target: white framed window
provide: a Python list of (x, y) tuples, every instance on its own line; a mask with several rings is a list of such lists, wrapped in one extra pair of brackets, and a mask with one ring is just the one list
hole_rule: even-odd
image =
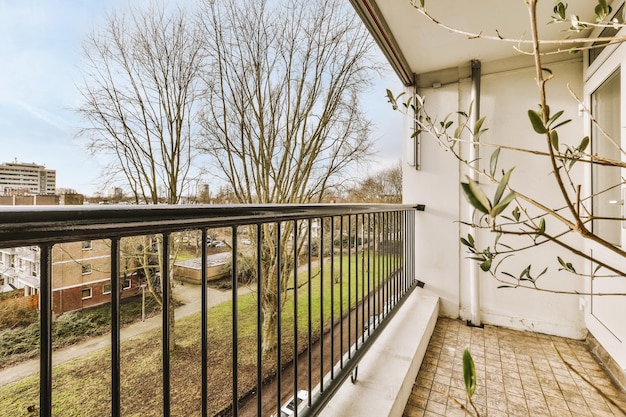
[(129, 279), (125, 279), (122, 284), (122, 288), (123, 290), (127, 290), (131, 288), (131, 280)]
[(103, 294), (110, 294), (111, 292), (111, 283), (108, 283), (103, 285)]
[(83, 241), (82, 244), (82, 250), (91, 250), (92, 248), (92, 241), (90, 240), (86, 241)]
[(83, 264), (82, 267), (82, 274), (84, 275), (93, 273), (92, 272), (92, 264)]
[(89, 288), (85, 288), (81, 290), (81, 296), (83, 300), (87, 299), (92, 298), (92, 289), (91, 287)]

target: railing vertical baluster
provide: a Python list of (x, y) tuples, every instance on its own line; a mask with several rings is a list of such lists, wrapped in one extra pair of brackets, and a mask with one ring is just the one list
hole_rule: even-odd
[[(374, 317), (373, 324), (377, 326), (377, 321), (375, 311), (373, 312), (373, 308), (375, 309), (375, 300), (376, 299), (372, 300), (372, 286), (371, 281), (372, 277), (371, 272), (372, 267), (371, 262), (371, 249), (372, 251), (371, 242), (371, 213), (367, 213), (367, 243), (368, 241), (367, 250), (367, 303), (368, 317)], [(371, 328), (374, 326), (368, 326), (368, 336), (371, 332)], [(372, 301), (374, 301), (374, 303), (372, 306)]]
[(320, 378), (320, 392), (324, 393), (324, 336), (324, 284), (324, 218), (320, 218), (320, 240), (318, 257), (320, 281), (320, 341), (319, 345), (320, 349), (320, 366), (319, 370)]
[(399, 282), (400, 275), (398, 270), (399, 266), (398, 245), (398, 221), (397, 223), (398, 216), (398, 212), (394, 211), (392, 214), (393, 240), (393, 264), (394, 286), (394, 296), (395, 304), (397, 304), (400, 291), (399, 285), (400, 281)]
[(331, 224), (331, 243), (330, 276), (330, 282), (331, 312), (330, 310), (331, 315), (330, 319), (331, 323), (330, 330), (331, 328), (330, 345), (331, 343), (330, 361), (330, 365), (331, 379), (334, 379), (334, 368), (335, 328), (335, 301), (334, 297), (335, 291), (335, 268), (334, 270), (335, 261), (334, 263), (335, 257), (334, 241), (335, 231), (335, 216), (331, 216), (330, 220)]
[(359, 333), (359, 248), (358, 242), (359, 236), (358, 232), (359, 228), (359, 217), (357, 213), (354, 220), (355, 226), (355, 234), (354, 238), (355, 248), (355, 266), (354, 270), (355, 294), (355, 305), (354, 309), (355, 323), (355, 348), (358, 349)]
[[(311, 251), (312, 239), (311, 234), (312, 230), (311, 225), (312, 219), (308, 219), (307, 223), (308, 227), (307, 233), (308, 239), (308, 281), (307, 285), (308, 293), (308, 344), (307, 348), (308, 356), (308, 405), (312, 404), (311, 403), (312, 381), (312, 281), (312, 270)], [(322, 334), (320, 332), (320, 343), (323, 342), (321, 338)]]
[(352, 313), (351, 315), (352, 308), (351, 304), (352, 288), (352, 256), (351, 243), (352, 236), (351, 232), (352, 228), (352, 215), (348, 214), (348, 237), (347, 241), (348, 251), (347, 263), (348, 293), (347, 297), (348, 301), (347, 305), (348, 331), (347, 338), (348, 336), (347, 350), (348, 348), (348, 360), (352, 357), (351, 347), (352, 345), (351, 341), (352, 327)]
[(374, 307), (375, 311), (382, 320), (382, 310), (381, 298), (380, 267), (380, 261), (381, 253), (380, 249), (379, 228), (378, 226), (380, 217), (378, 212), (373, 215), (374, 222), (373, 225), (374, 247), (374, 264), (372, 265), (375, 275), (375, 285), (376, 291), (374, 301)]
[(170, 325), (169, 321), (170, 313), (170, 309), (173, 308), (170, 303), (170, 291), (171, 293), (169, 268), (170, 262), (169, 258), (170, 254), (170, 246), (169, 244), (170, 234), (165, 232), (162, 236), (162, 271), (161, 269), (162, 283), (161, 288), (163, 297), (162, 314), (162, 364), (163, 368), (162, 372), (163, 384), (163, 415), (167, 417), (171, 415), (171, 402), (170, 394), (171, 390), (170, 371)]
[(50, 417), (52, 414), (52, 307), (52, 245), (45, 244), (40, 246), (40, 289), (39, 294), (40, 324), (40, 417)]
[(390, 268), (390, 242), (389, 235), (390, 231), (389, 222), (389, 213), (383, 213), (384, 231), (383, 244), (385, 251), (384, 265), (385, 273), (384, 271), (385, 283), (385, 296), (384, 298), (387, 304), (389, 310), (392, 304), (390, 294), (391, 285)]
[(232, 387), (232, 417), (238, 417), (238, 357), (238, 290), (237, 286), (238, 266), (237, 226), (233, 226), (231, 230), (232, 242), (232, 269), (231, 273), (232, 301), (232, 373), (233, 380)]
[(111, 285), (111, 380), (111, 416), (118, 417), (121, 415), (121, 384), (120, 380), (121, 370), (121, 349), (120, 336), (121, 332), (120, 311), (121, 292), (119, 279), (120, 275), (120, 238), (116, 237), (111, 239), (110, 281)]
[[(297, 401), (298, 381), (298, 241), (299, 237), (298, 232), (298, 223), (295, 219), (293, 222), (293, 299), (293, 332), (294, 336), (293, 357), (293, 395), (294, 401)], [(295, 412), (295, 417), (297, 417), (297, 406)]]
[(282, 273), (281, 262), (282, 257), (281, 244), (281, 223), (277, 221), (276, 228), (276, 275), (277, 273), (276, 282), (276, 291), (277, 303), (276, 308), (277, 318), (276, 322), (277, 330), (276, 334), (277, 336), (276, 346), (277, 362), (277, 402), (276, 415), (281, 416), (281, 392), (282, 380), (281, 345), (282, 334), (281, 329), (281, 314), (282, 316), (281, 307), (281, 277)]
[(201, 324), (201, 397), (202, 405), (201, 409), (202, 417), (208, 417), (208, 307), (207, 292), (208, 288), (207, 281), (207, 246), (208, 234), (207, 229), (202, 229), (201, 236)]
[(365, 215), (361, 215), (361, 251), (360, 249), (361, 257), (361, 295), (361, 325), (360, 332), (364, 334), (365, 326), (365, 303), (366, 305), (365, 292), (366, 285), (365, 278), (365, 238), (364, 234), (365, 228)]
[(340, 307), (340, 368), (343, 368), (344, 364), (343, 358), (344, 356), (344, 318), (343, 307), (344, 303), (343, 296), (343, 276), (344, 278), (343, 269), (343, 241), (344, 243), (343, 230), (344, 216), (341, 216), (340, 229), (340, 255), (339, 259), (340, 281), (339, 285)]
[(262, 389), (263, 379), (262, 368), (262, 318), (262, 276), (262, 225), (257, 223), (256, 232), (257, 279), (257, 342), (257, 415), (260, 416), (262, 411)]

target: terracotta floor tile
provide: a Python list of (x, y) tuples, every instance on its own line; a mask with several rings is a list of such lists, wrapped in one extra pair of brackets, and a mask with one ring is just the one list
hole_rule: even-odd
[(604, 389), (621, 407), (626, 407), (626, 394), (615, 387), (602, 368), (589, 353), (584, 342), (556, 337), (489, 326), (482, 329), (469, 327), (459, 320), (440, 318), (438, 322), (404, 412), (404, 417), (459, 417), (466, 414), (450, 397), (454, 398), (462, 404), (466, 404), (465, 390), (463, 382), (462, 359), (464, 348), (469, 347), (474, 360), (478, 377), (476, 393), (473, 398), (482, 415), (492, 417), (544, 416), (548, 417), (613, 416), (623, 416), (617, 408), (608, 404), (599, 394), (578, 376), (571, 372), (554, 351), (552, 344), (556, 346), (567, 361), (576, 367), (582, 375)]

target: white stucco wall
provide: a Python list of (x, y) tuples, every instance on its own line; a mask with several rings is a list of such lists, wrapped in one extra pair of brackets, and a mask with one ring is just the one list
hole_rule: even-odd
[[(449, 153), (444, 151), (432, 138), (422, 137), (421, 169), (417, 170), (405, 163), (403, 174), (405, 203), (424, 203), (427, 211), (417, 214), (416, 235), (417, 242), (416, 261), (418, 278), (426, 283), (426, 287), (441, 297), (441, 314), (469, 320), (470, 302), (468, 280), (469, 263), (465, 249), (459, 244), (459, 235), (467, 235), (467, 229), (458, 222), (467, 219), (468, 207), (459, 185), (467, 171)], [(510, 62), (482, 62), (481, 116), (486, 116), (484, 127), (490, 128), (481, 140), (486, 143), (545, 149), (544, 138), (534, 133), (527, 117), (527, 109), (537, 109), (538, 97), (533, 68), (528, 66), (512, 68)], [(582, 339), (586, 334), (583, 313), (579, 308), (579, 297), (572, 295), (558, 295), (522, 289), (497, 289), (499, 283), (481, 270), (480, 275), (480, 310), (482, 322)], [(552, 208), (565, 205), (550, 175), (551, 168), (546, 159), (503, 150), (500, 157), (499, 169), (516, 167), (510, 183), (515, 187)], [(567, 82), (578, 95), (582, 94), (582, 62), (577, 60), (549, 64), (556, 77), (548, 86), (549, 102), (553, 112), (564, 110), (571, 123), (559, 130), (562, 142), (578, 143), (583, 135), (583, 120), (578, 111), (578, 105), (566, 89)], [(584, 290), (584, 282), (569, 275), (557, 272), (559, 265), (556, 259), (557, 254), (581, 268), (568, 253), (553, 245), (543, 245), (518, 255), (501, 270), (518, 274), (531, 263), (536, 274), (548, 266), (550, 271), (541, 279), (547, 287), (576, 291)], [(425, 97), (430, 112), (443, 118), (446, 114), (460, 110), (467, 111), (470, 103), (470, 80), (463, 77), (460, 81), (444, 85), (438, 88), (421, 88), (421, 95)], [(489, 157), (493, 149), (484, 147), (481, 151), (480, 169), (489, 169)], [(482, 232), (476, 236), (483, 247), (492, 244), (493, 238), (488, 232)], [(557, 233), (557, 222), (548, 220), (548, 231)], [(575, 181), (582, 181), (582, 169), (575, 174)], [(577, 238), (571, 241), (579, 249), (583, 245)], [(487, 187), (487, 195), (492, 194), (496, 187)]]

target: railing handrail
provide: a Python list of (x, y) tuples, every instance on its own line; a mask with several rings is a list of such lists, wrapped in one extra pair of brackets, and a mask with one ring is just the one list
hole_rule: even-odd
[(234, 205), (94, 205), (72, 206), (0, 206), (0, 248), (5, 248), (92, 239), (105, 238), (113, 234), (117, 236), (128, 236), (140, 234), (148, 234), (157, 229), (162, 232), (168, 232), (192, 229), (220, 227), (337, 216), (349, 214), (362, 214), (399, 211), (416, 209), (414, 206), (397, 204), (273, 204), (251, 205), (240, 204)]

